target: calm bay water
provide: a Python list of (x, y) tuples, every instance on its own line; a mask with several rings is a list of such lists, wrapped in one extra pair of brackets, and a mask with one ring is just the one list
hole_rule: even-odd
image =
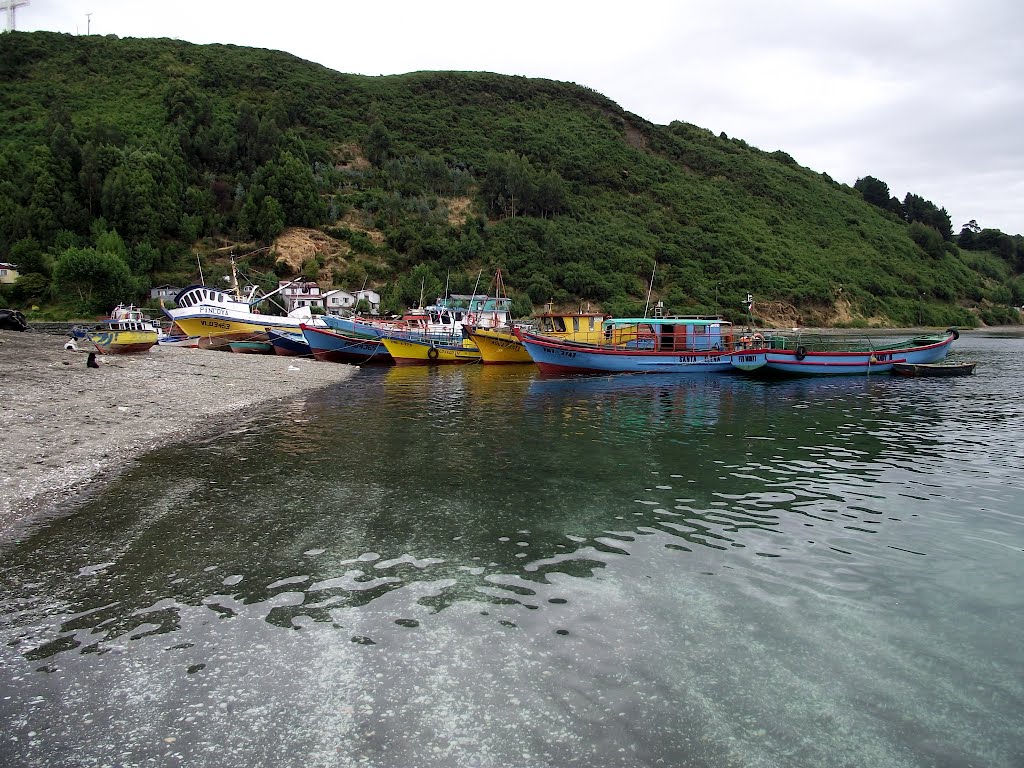
[(153, 455), (73, 511), (5, 533), (0, 547), (0, 766), (375, 766), (980, 766), (1006, 768), (1024, 766), (1024, 446), (1024, 337), (970, 333), (956, 342), (952, 358), (979, 360), (976, 376), (951, 380), (853, 379), (765, 383), (733, 378), (635, 377), (544, 379), (531, 368), (365, 369), (345, 384), (229, 426), (223, 433)]

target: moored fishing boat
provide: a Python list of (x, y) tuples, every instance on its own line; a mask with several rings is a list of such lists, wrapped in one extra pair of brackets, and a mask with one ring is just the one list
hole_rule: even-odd
[(543, 373), (557, 374), (578, 373), (724, 373), (732, 370), (731, 359), (738, 346), (731, 322), (715, 317), (695, 316), (691, 317), (670, 316), (650, 318), (611, 318), (601, 324), (601, 342), (574, 341), (518, 329), (514, 332)]
[(359, 365), (372, 364), (392, 365), (394, 361), (381, 339), (353, 336), (334, 330), (303, 324), (301, 330), (313, 356), (319, 360)]
[(269, 341), (253, 340), (232, 340), (228, 342), (228, 346), (233, 353), (249, 354), (263, 354), (265, 355), (274, 354), (274, 347)]
[(309, 344), (302, 333), (296, 333), (281, 331), (268, 327), (267, 331), (268, 339), (273, 348), (274, 354), (281, 356), (290, 356), (309, 357), (313, 355)]
[[(602, 336), (601, 323), (610, 317), (601, 313), (580, 312), (574, 313), (561, 313), (549, 311), (535, 317), (531, 324), (541, 333), (546, 336), (579, 341), (598, 342)], [(532, 363), (533, 361), (525, 347), (515, 334), (512, 327), (483, 328), (470, 326), (467, 330), (468, 337), (478, 346), (484, 364)]]
[(321, 318), (328, 329), (352, 336), (378, 339), (383, 332), (426, 332), (428, 318), (426, 310), (414, 309), (407, 312), (400, 317), (382, 318), (369, 318), (358, 316), (346, 317), (330, 315), (326, 315)]
[(776, 335), (760, 349), (750, 349), (734, 356), (732, 363), (739, 370), (759, 376), (810, 376), (865, 375), (892, 372), (895, 364), (924, 364), (940, 362), (945, 358), (953, 341), (960, 337), (956, 328), (949, 328), (944, 333), (919, 335), (898, 341), (877, 343), (868, 338), (854, 338), (844, 335), (822, 335), (798, 334), (794, 336)]
[(175, 299), (176, 308), (163, 310), (186, 335), (198, 338), (198, 346), (205, 348), (227, 347), (231, 341), (268, 341), (266, 329), (270, 327), (278, 330), (297, 332), (302, 322), (311, 322), (312, 316), (308, 307), (300, 307), (287, 316), (273, 316), (260, 313), (254, 306), (260, 299), (249, 299), (238, 296), (233, 292), (194, 284), (182, 290)]
[(159, 331), (157, 344), (161, 346), (169, 346), (193, 348), (198, 347), (199, 337), (186, 335), (176, 324), (172, 323), (170, 327), (166, 331), (162, 330)]
[(267, 328), (298, 333), (303, 322), (313, 323), (313, 318), (309, 306), (297, 307), (285, 316), (265, 315), (256, 306), (290, 285), (285, 283), (275, 291), (257, 296), (257, 286), (250, 286), (245, 296), (239, 289), (234, 259), (231, 260), (231, 290), (223, 290), (202, 285), (189, 285), (175, 296), (175, 309), (162, 309), (185, 335), (198, 337), (197, 346), (206, 349), (228, 349), (231, 341), (268, 341)]
[(978, 362), (974, 361), (954, 362), (945, 361), (940, 363), (894, 363), (892, 373), (899, 376), (908, 377), (947, 377), (972, 375)]
[(151, 321), (145, 318), (141, 310), (133, 306), (118, 305), (112, 312), (110, 317), (94, 329), (85, 333), (85, 339), (94, 345), (101, 354), (134, 354), (145, 353), (158, 342), (158, 331)]
[(385, 336), (380, 339), (397, 365), (424, 365), (463, 364), (481, 361), (481, 354), (478, 348), (469, 340), (457, 336), (409, 338), (394, 336)]

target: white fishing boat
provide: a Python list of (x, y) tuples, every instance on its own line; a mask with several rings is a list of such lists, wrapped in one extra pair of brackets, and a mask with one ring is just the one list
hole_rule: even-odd
[(227, 349), (232, 341), (268, 341), (267, 328), (301, 334), (301, 324), (314, 321), (309, 306), (298, 307), (284, 316), (262, 314), (256, 306), (287, 286), (267, 294), (257, 295), (257, 287), (252, 285), (244, 296), (239, 289), (235, 267), (232, 259), (231, 290), (225, 290), (202, 285), (191, 285), (183, 289), (175, 298), (175, 309), (162, 309), (186, 337), (197, 337), (196, 345), (203, 348)]

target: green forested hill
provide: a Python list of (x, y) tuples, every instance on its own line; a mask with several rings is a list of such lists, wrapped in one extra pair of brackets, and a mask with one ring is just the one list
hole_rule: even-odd
[(0, 260), (17, 264), (23, 277), (0, 300), (39, 312), (92, 314), (120, 301), (139, 300), (151, 284), (192, 282), (201, 263), (206, 280), (219, 277), (232, 250), (253, 279), (266, 285), (299, 272), (339, 288), (376, 287), (391, 311), (416, 302), (425, 283), (427, 295), (470, 290), (500, 267), (521, 315), (552, 301), (565, 306), (583, 302), (619, 315), (643, 310), (653, 272), (653, 294), (671, 313), (716, 312), (737, 318), (748, 291), (765, 319), (812, 324), (959, 324), (1019, 322), (1015, 306), (1024, 302), (1022, 237), (969, 227), (956, 235), (942, 206), (909, 194), (903, 202), (889, 198), (886, 183), (867, 175), (853, 189), (799, 165), (783, 151), (769, 153), (683, 122), (655, 126), (589, 89), (561, 82), (469, 72), (433, 72), (384, 77), (344, 75), (279, 52), (174, 41), (16, 32), (0, 36), (0, 120)]

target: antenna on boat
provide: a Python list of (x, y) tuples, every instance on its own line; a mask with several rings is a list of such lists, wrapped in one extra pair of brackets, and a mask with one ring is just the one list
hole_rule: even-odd
[(649, 290), (645, 307), (644, 314), (644, 318), (647, 318), (648, 311), (650, 304), (651, 294), (653, 290), (653, 284), (655, 276), (657, 265), (655, 260), (654, 268), (650, 282)]
[(200, 257), (197, 251), (196, 253), (197, 263), (198, 265), (201, 285), (205, 286), (205, 280), (203, 274)]
[(231, 284), (234, 295), (236, 298), (241, 299), (241, 296), (238, 282), (236, 266), (234, 255), (233, 251), (230, 256), (231, 272)]
[(476, 296), (477, 291), (479, 284), (480, 279), (482, 275), (482, 267), (478, 272), (478, 276), (475, 283), (470, 301), (469, 311), (473, 311), (473, 303)]

